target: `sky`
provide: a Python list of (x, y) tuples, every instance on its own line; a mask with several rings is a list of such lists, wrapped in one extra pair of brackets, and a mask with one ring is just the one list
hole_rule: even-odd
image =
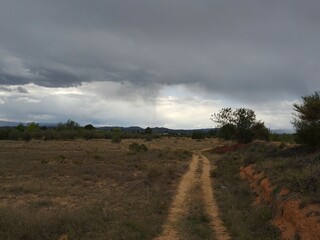
[(252, 109), (268, 128), (291, 128), (293, 104), (301, 102), (301, 96), (309, 95), (320, 89), (320, 0), (196, 0), (54, 0), (0, 0), (0, 120), (27, 122), (46, 122), (55, 123), (71, 119), (83, 124), (153, 127), (186, 128), (184, 129), (216, 127), (209, 117), (224, 107), (238, 108), (243, 107)]

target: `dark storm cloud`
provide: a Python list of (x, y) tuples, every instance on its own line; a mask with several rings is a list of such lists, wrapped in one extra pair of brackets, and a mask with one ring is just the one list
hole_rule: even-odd
[(0, 84), (9, 85), (32, 83), (43, 86), (54, 87), (77, 86), (84, 82), (97, 81), (106, 81), (129, 82), (135, 85), (150, 87), (157, 85), (187, 84), (191, 87), (195, 84), (204, 91), (230, 96), (236, 99), (263, 99), (276, 96), (285, 97), (299, 96), (320, 88), (320, 30), (320, 2), (315, 0), (270, 1), (242, 0), (202, 0), (198, 1), (190, 0), (101, 0), (53, 1), (33, 0), (27, 1), (1, 0), (0, 8)]
[(26, 84), (30, 82), (29, 80), (22, 77), (18, 77), (10, 74), (5, 74), (7, 73), (0, 72), (0, 84), (7, 85), (15, 85)]

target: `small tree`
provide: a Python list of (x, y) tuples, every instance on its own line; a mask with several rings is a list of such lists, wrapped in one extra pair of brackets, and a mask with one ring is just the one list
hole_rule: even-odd
[(39, 131), (40, 129), (39, 124), (34, 122), (30, 122), (32, 123), (28, 123), (27, 126), (27, 130), (31, 132)]
[(111, 129), (112, 137), (112, 142), (115, 143), (120, 143), (122, 139), (121, 137), (122, 129), (120, 128), (113, 128)]
[(233, 124), (229, 123), (226, 124), (221, 126), (219, 130), (218, 131), (218, 137), (223, 139), (226, 140), (232, 140), (234, 137), (236, 133), (236, 128)]
[(210, 129), (208, 132), (208, 136), (211, 137), (216, 137), (218, 133), (218, 130), (216, 129)]
[(84, 128), (86, 130), (95, 130), (95, 127), (91, 124), (87, 124), (89, 125), (85, 125)]
[(59, 123), (57, 127), (58, 130), (79, 130), (80, 128), (80, 124), (70, 119), (65, 123)]
[(150, 134), (148, 135), (152, 134), (152, 129), (149, 127), (147, 127), (144, 132), (144, 134)]
[(263, 122), (259, 121), (258, 121), (251, 127), (254, 137), (254, 139), (265, 140), (269, 140), (270, 138), (270, 132), (268, 128), (267, 129)]
[(16, 128), (19, 132), (24, 132), (26, 128), (26, 127), (21, 123), (17, 125)]
[(120, 143), (121, 142), (121, 138), (120, 134), (114, 133), (112, 136), (112, 143)]
[(236, 140), (240, 143), (246, 143), (250, 142), (254, 139), (256, 135), (254, 130), (258, 128), (264, 126), (264, 122), (256, 121), (256, 116), (253, 110), (245, 108), (240, 108), (233, 111), (231, 108), (223, 108), (217, 113), (212, 116), (211, 120), (217, 123), (219, 128), (218, 136), (226, 140), (232, 140), (232, 139)]
[(256, 116), (253, 110), (244, 108), (238, 108), (240, 109), (236, 109), (233, 113), (234, 121), (236, 129), (236, 133), (235, 137), (238, 142), (243, 143), (247, 143), (252, 141), (254, 136), (253, 137), (252, 127), (256, 122)]
[(300, 104), (294, 104), (294, 109), (297, 113), (294, 113), (294, 118), (292, 123), (296, 130), (296, 141), (300, 143), (306, 144), (310, 146), (316, 147), (320, 147), (320, 91), (316, 91), (311, 95), (302, 97), (304, 103)]
[(205, 134), (203, 132), (199, 131), (193, 131), (191, 138), (194, 139), (201, 140), (199, 139), (204, 139), (205, 138)]

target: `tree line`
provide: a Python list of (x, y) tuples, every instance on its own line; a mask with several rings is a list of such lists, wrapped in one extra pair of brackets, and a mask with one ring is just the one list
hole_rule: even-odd
[[(234, 110), (231, 108), (223, 108), (218, 112), (211, 116), (211, 120), (217, 124), (218, 129), (213, 129), (207, 132), (200, 131), (196, 131), (188, 135), (176, 133), (169, 133), (164, 136), (170, 136), (180, 137), (178, 136), (191, 137), (194, 139), (202, 139), (208, 137), (216, 137), (228, 140), (236, 141), (239, 143), (249, 143), (256, 139), (263, 140), (269, 140), (289, 142), (295, 141), (295, 142), (308, 145), (314, 147), (320, 147), (320, 92), (318, 91), (310, 95), (302, 97), (302, 104), (293, 104), (294, 114), (292, 123), (296, 131), (296, 134), (271, 134), (270, 131), (261, 120), (257, 120), (254, 110), (246, 108), (239, 108)], [(77, 138), (90, 139), (112, 139), (113, 142), (119, 142), (123, 139), (130, 139), (143, 138), (149, 141), (162, 135), (153, 133), (151, 128), (147, 127), (143, 132), (126, 132), (121, 130), (121, 128), (114, 128), (108, 131), (97, 129), (91, 124), (83, 126), (76, 122), (70, 119), (66, 122), (62, 122), (53, 127), (39, 126), (39, 124), (34, 122), (28, 123), (27, 125), (21, 124), (15, 127), (4, 127), (0, 128), (0, 140), (23, 140), (28, 141), (32, 139), (51, 140), (72, 140)]]
[[(84, 126), (70, 119), (68, 121), (59, 123), (54, 127), (41, 126), (37, 123), (33, 122), (26, 124), (21, 123), (15, 127), (0, 127), (0, 140), (20, 140), (29, 141), (33, 139), (38, 140), (65, 140), (84, 139), (88, 140), (93, 139), (109, 139), (118, 144), (123, 139), (144, 139), (148, 141), (164, 136), (169, 137), (191, 137), (193, 133), (178, 130), (172, 132), (168, 129), (169, 131), (164, 133), (156, 131), (149, 127), (142, 129), (127, 130), (124, 128), (118, 127), (106, 128), (95, 128), (91, 123)], [(214, 137), (211, 131), (207, 133), (201, 133), (201, 138), (208, 137)], [(193, 134), (197, 135), (197, 130)]]
[[(241, 108), (234, 110), (231, 108), (222, 108), (219, 112), (212, 115), (211, 120), (218, 124), (219, 129), (217, 135), (219, 137), (226, 140), (234, 140), (240, 143), (249, 143), (256, 139), (264, 140), (268, 140), (273, 137), (274, 140), (285, 139), (290, 140), (291, 136), (287, 134), (279, 137), (276, 139), (277, 135), (270, 134), (270, 130), (266, 128), (264, 122), (256, 119), (256, 116), (253, 110), (246, 108)], [(298, 143), (305, 144), (314, 147), (320, 147), (320, 93), (319, 91), (307, 96), (302, 97), (303, 102), (300, 104), (294, 104), (294, 117), (292, 123), (296, 131), (294, 135), (294, 140)]]
[(87, 139), (85, 140), (94, 139), (111, 139), (115, 142), (119, 142), (123, 139), (148, 138), (148, 135), (151, 135), (150, 128), (147, 128), (145, 132), (137, 133), (139, 132), (125, 132), (120, 129), (116, 127), (109, 130), (104, 130), (96, 129), (92, 124), (88, 124), (84, 126), (82, 126), (78, 123), (70, 119), (65, 122), (58, 123), (56, 127), (41, 126), (37, 123), (33, 122), (26, 124), (27, 125), (21, 123), (15, 127), (4, 127), (0, 128), (0, 140), (23, 140), (28, 141), (32, 139), (43, 140), (73, 140), (78, 138)]

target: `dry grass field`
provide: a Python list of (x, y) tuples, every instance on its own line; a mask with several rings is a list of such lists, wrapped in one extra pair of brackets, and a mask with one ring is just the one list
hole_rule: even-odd
[[(69, 239), (151, 239), (160, 234), (179, 180), (186, 171), (192, 155), (191, 151), (212, 147), (215, 140), (208, 139), (200, 141), (190, 139), (168, 138), (162, 138), (151, 141), (137, 140), (124, 140), (118, 144), (113, 144), (110, 140), (42, 141), (33, 140), (29, 142), (15, 141), (0, 141), (0, 239), (35, 240), (58, 239), (65, 234)], [(143, 143), (148, 147), (149, 151), (142, 153), (133, 153), (129, 151), (129, 145), (134, 142)]]
[[(141, 140), (123, 140), (119, 143), (114, 143), (110, 140), (40, 141), (34, 140), (28, 142), (18, 141), (0, 141), (0, 240), (33, 240), (140, 239), (244, 239), (279, 239), (287, 234), (286, 211), (294, 212), (290, 219), (295, 218), (296, 227), (291, 230), (289, 239), (317, 239), (319, 226), (319, 190), (315, 187), (319, 181), (319, 151), (309, 153), (304, 147), (262, 142), (256, 142), (246, 145), (239, 145), (229, 142), (212, 139), (198, 140), (187, 138), (159, 138), (151, 141)], [(266, 193), (257, 187), (263, 187), (269, 178), (270, 184)], [(294, 201), (286, 200), (286, 204), (281, 200), (294, 197)], [(250, 177), (258, 182), (247, 182)], [(284, 194), (283, 188), (289, 193)]]

